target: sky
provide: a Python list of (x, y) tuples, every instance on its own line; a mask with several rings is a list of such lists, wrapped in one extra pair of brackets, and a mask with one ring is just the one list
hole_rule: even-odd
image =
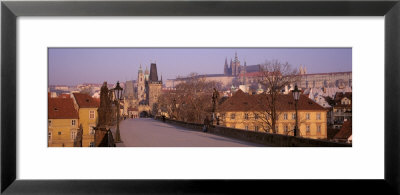
[(236, 51), (242, 66), (246, 60), (247, 65), (252, 65), (261, 64), (267, 61), (277, 60), (291, 64), (292, 68), (297, 68), (301, 65), (305, 66), (308, 73), (315, 73), (338, 72), (352, 71), (352, 48), (48, 48), (48, 57), (49, 85), (75, 85), (85, 83), (97, 83), (102, 84), (105, 80), (109, 83), (124, 82), (128, 80), (136, 80), (140, 64), (145, 71), (146, 65), (150, 70), (150, 63), (155, 62), (157, 65), (158, 77), (162, 76), (164, 82), (168, 79), (173, 79), (179, 76), (186, 76), (193, 72), (200, 74), (223, 74), (225, 59), (228, 58), (228, 66), (231, 58), (234, 59)]

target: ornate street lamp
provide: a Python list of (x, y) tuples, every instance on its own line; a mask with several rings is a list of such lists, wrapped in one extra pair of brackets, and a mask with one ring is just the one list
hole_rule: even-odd
[(122, 93), (123, 89), (124, 88), (120, 87), (119, 81), (118, 80), (116, 87), (114, 89), (114, 97), (116, 98), (117, 102), (117, 124), (116, 135), (115, 142), (118, 143), (122, 142), (120, 136), (119, 124), (120, 112), (120, 100), (122, 96)]
[(296, 85), (295, 84), (295, 88), (296, 89), (292, 90), (293, 97), (295, 101), (295, 110), (296, 122), (294, 132), (294, 136), (298, 136), (298, 111), (297, 104), (300, 97), (300, 90), (298, 90), (298, 86)]

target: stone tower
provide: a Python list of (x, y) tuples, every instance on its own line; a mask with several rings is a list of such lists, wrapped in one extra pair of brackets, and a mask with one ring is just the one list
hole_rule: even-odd
[(247, 69), (246, 71), (247, 65), (245, 60), (244, 65), (241, 69), (242, 79), (243, 86), (244, 85), (248, 84), (246, 82), (246, 77)]
[(141, 102), (141, 101), (146, 99), (145, 86), (145, 77), (142, 70), (142, 66), (140, 64), (140, 67), (138, 71), (137, 85), (137, 89), (138, 101)]
[(153, 115), (157, 114), (158, 110), (158, 108), (157, 104), (156, 104), (161, 93), (162, 83), (162, 81), (158, 80), (157, 67), (155, 63), (151, 63), (150, 72), (148, 83), (148, 94), (149, 106), (151, 111)]
[(146, 69), (144, 74), (145, 78), (146, 83), (149, 79), (149, 71), (147, 65), (146, 68)]

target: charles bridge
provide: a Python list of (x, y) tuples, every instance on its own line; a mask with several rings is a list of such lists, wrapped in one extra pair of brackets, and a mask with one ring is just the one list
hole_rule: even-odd
[[(203, 124), (189, 123), (168, 119), (164, 121), (160, 118), (138, 118), (136, 119), (127, 119), (120, 122), (120, 130), (122, 143), (116, 143), (116, 147), (258, 147), (343, 147), (351, 147), (352, 144), (331, 142), (323, 140), (305, 138), (276, 134), (248, 131), (219, 126), (211, 125), (206, 133), (202, 132)], [(110, 130), (115, 134), (115, 127)]]

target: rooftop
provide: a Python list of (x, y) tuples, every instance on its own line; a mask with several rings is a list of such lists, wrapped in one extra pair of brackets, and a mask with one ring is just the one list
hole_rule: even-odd
[(350, 120), (348, 120), (344, 122), (340, 130), (333, 138), (334, 139), (348, 139), (352, 134), (352, 121)]
[(91, 97), (90, 95), (82, 93), (73, 93), (74, 96), (77, 103), (80, 109), (81, 108), (98, 108), (100, 104), (100, 101), (98, 101)]
[(49, 98), (48, 101), (48, 119), (78, 119), (79, 117), (77, 110), (75, 110), (74, 105), (72, 98)]
[[(231, 97), (226, 100), (219, 106), (218, 110), (222, 112), (233, 111), (263, 111), (267, 110), (268, 99), (269, 95), (265, 94), (258, 94), (250, 95), (245, 93), (239, 89), (238, 91), (234, 93)], [(295, 103), (292, 94), (288, 94), (286, 95), (282, 94), (277, 97), (277, 109), (280, 111), (290, 111), (295, 110)], [(301, 95), (301, 96), (298, 102), (298, 110), (316, 110), (325, 111), (327, 110), (310, 99), (305, 95)]]

